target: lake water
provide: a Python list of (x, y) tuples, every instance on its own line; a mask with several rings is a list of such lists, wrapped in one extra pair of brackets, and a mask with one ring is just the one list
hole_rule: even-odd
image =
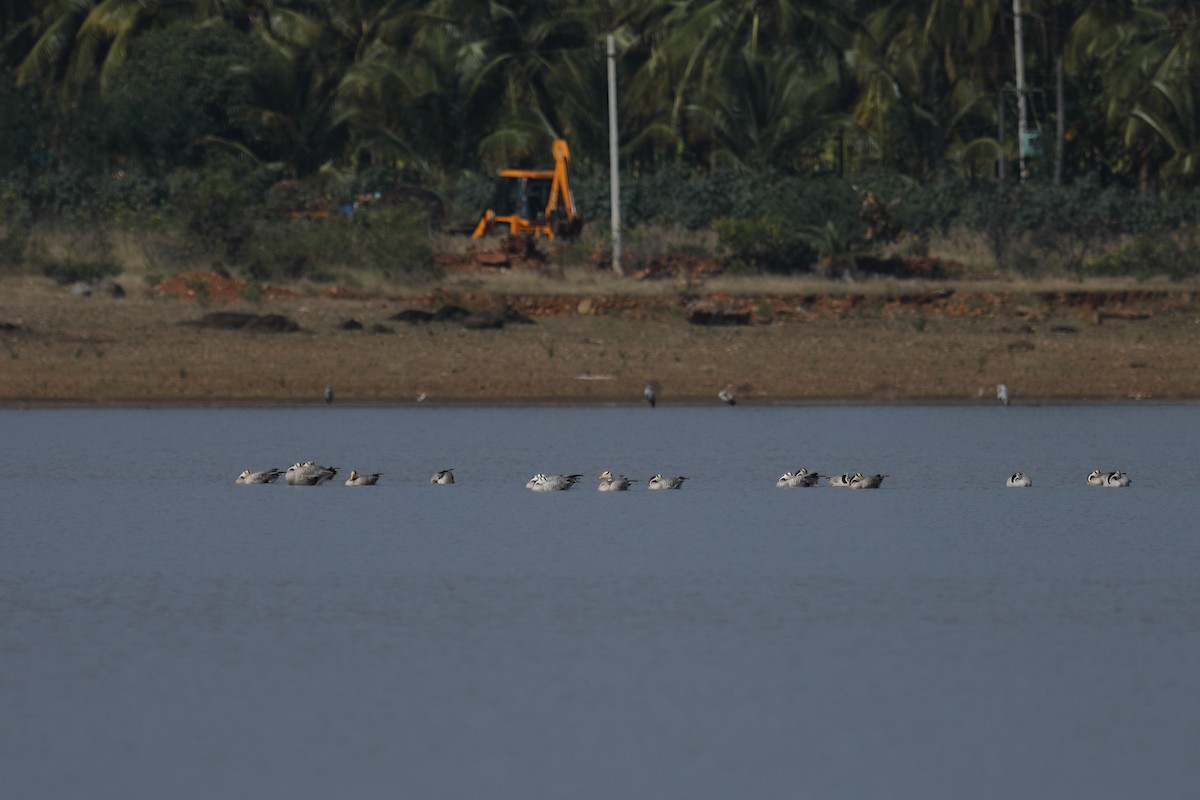
[[(1192, 798), (1200, 781), (1200, 505), (1194, 464), (1200, 409), (1194, 406), (970, 407), (358, 409), (0, 410), (0, 782), (7, 798), (866, 798)], [(374, 488), (234, 486), (238, 472), (308, 460), (385, 475)], [(774, 489), (776, 476), (795, 468), (887, 473), (882, 490)], [(532, 472), (582, 472), (586, 479), (573, 491), (538, 495), (523, 488)], [(594, 477), (607, 468), (642, 480), (630, 493), (596, 493)], [(1135, 485), (1120, 491), (1085, 487), (1088, 471), (1124, 469)], [(691, 477), (680, 492), (645, 492), (644, 482), (654, 471)], [(1014, 470), (1031, 474), (1033, 490), (1002, 488)], [(454, 467), (456, 486), (430, 486), (430, 474)]]

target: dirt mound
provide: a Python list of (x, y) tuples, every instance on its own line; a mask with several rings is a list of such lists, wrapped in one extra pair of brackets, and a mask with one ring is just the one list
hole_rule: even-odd
[(274, 314), (260, 315), (235, 312), (213, 312), (192, 323), (198, 327), (217, 329), (274, 332), (294, 332), (300, 329), (298, 324), (293, 320), (285, 316)]
[(240, 299), (244, 284), (214, 272), (200, 271), (190, 271), (161, 282), (155, 289), (156, 293), (162, 296), (169, 296), (185, 299), (207, 299), (227, 302)]
[(538, 248), (537, 240), (532, 237), (522, 236), (507, 236), (500, 240), (498, 247), (492, 248), (473, 248), (462, 254), (443, 254), (435, 257), (435, 262), (449, 273), (464, 272), (490, 272), (528, 270), (540, 270), (546, 267), (547, 254)]

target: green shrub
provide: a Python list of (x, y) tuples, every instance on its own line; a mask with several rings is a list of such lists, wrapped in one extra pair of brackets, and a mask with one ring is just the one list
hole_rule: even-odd
[(29, 207), (20, 196), (19, 186), (0, 179), (0, 271), (17, 271), (25, 264), (25, 249), (28, 245), (32, 218)]
[(307, 278), (319, 281), (331, 280), (339, 269), (364, 270), (395, 280), (426, 280), (438, 274), (432, 258), (433, 253), (422, 215), (388, 208), (358, 210), (351, 216), (338, 213), (327, 218), (261, 219), (256, 222), (241, 248), (239, 261), (256, 281)]
[(719, 238), (720, 247), (728, 269), (732, 271), (752, 271), (791, 272), (809, 269), (815, 259), (815, 251), (805, 242), (804, 237), (796, 225), (783, 218), (771, 217), (753, 219), (725, 217), (713, 221), (712, 226)]
[(34, 95), (31, 90), (18, 90), (6, 74), (6, 79), (0, 81), (0, 173), (18, 168), (28, 161), (34, 149), (38, 136), (38, 115)]
[(445, 227), (446, 231), (455, 231), (466, 232), (474, 228), (484, 212), (491, 204), (494, 188), (494, 180), (489, 177), (472, 173), (460, 177), (444, 194), (447, 199), (447, 209)]
[(261, 301), (264, 296), (264, 291), (261, 284), (251, 282), (243, 286), (239, 293), (243, 300), (256, 303)]
[(120, 274), (123, 268), (113, 254), (113, 248), (109, 228), (93, 225), (68, 224), (64, 225), (41, 225), (30, 231), (24, 253), (24, 261), (27, 266), (58, 282), (65, 284), (81, 281), (90, 282)]
[(29, 237), (29, 231), (27, 226), (18, 222), (7, 222), (0, 221), (0, 273), (12, 273), (19, 272), (25, 261), (25, 253)]
[(230, 263), (237, 262), (242, 244), (249, 238), (257, 220), (264, 215), (262, 198), (270, 174), (264, 170), (249, 169), (245, 162), (230, 158), (204, 169), (180, 171), (169, 176), (169, 196), (174, 217), (196, 244), (213, 259)]
[(294, 219), (263, 219), (253, 223), (240, 247), (238, 262), (253, 280), (290, 280), (306, 277), (316, 280), (331, 280), (332, 273), (321, 268), (328, 266), (332, 259), (345, 252), (346, 243), (339, 220), (328, 221), (302, 218)]
[(183, 165), (201, 166), (207, 153), (209, 136), (235, 140), (245, 137), (247, 113), (253, 102), (252, 88), (238, 71), (261, 60), (261, 51), (252, 36), (227, 25), (210, 23), (199, 27), (189, 21), (148, 30), (131, 40), (127, 60), (109, 78), (98, 137), (109, 149), (144, 165), (147, 170), (164, 171)]
[(433, 254), (425, 213), (419, 209), (407, 208), (369, 207), (344, 220), (350, 229), (350, 254), (353, 260), (347, 264), (371, 271), (393, 280), (426, 280), (439, 276), (440, 272), (433, 262)]
[(1130, 276), (1142, 280), (1161, 275), (1177, 281), (1200, 275), (1200, 230), (1192, 227), (1170, 235), (1140, 235), (1125, 243), (1086, 263), (1082, 270), (1087, 274), (1097, 276)]
[(1018, 245), (1007, 249), (1002, 265), (1008, 270), (1026, 278), (1046, 277), (1056, 270), (1052, 269), (1052, 265), (1026, 245)]

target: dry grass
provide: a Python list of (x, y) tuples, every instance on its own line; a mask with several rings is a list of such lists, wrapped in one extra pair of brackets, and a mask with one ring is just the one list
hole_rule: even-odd
[(691, 294), (724, 293), (739, 296), (772, 295), (852, 295), (885, 296), (919, 294), (940, 290), (981, 293), (996, 292), (1026, 294), (1089, 291), (1109, 292), (1154, 290), (1185, 291), (1200, 289), (1200, 279), (1181, 282), (1160, 278), (1142, 281), (1131, 278), (1092, 278), (1084, 282), (1069, 276), (1030, 278), (992, 273), (991, 277), (934, 281), (875, 278), (851, 282), (817, 277), (812, 275), (720, 275), (708, 278), (678, 278), (635, 281), (621, 278), (608, 271), (583, 266), (561, 268), (549, 273), (528, 270), (449, 274), (440, 284), (458, 289), (506, 294), (614, 294), (647, 297), (666, 297), (684, 292)]
[(983, 236), (960, 229), (954, 229), (945, 233), (934, 233), (926, 239), (926, 254), (934, 258), (964, 264), (970, 269), (979, 271), (994, 270), (997, 266), (994, 254)]
[[(548, 255), (548, 269), (539, 271), (452, 273), (439, 282), (457, 290), (528, 294), (573, 294), (614, 293), (635, 296), (667, 296), (683, 292), (692, 293), (723, 292), (737, 295), (827, 293), (884, 295), (926, 290), (928, 283), (876, 279), (853, 282), (822, 279), (806, 273), (794, 275), (725, 275), (709, 278), (685, 278), (627, 281), (595, 266), (611, 247), (607, 226), (599, 223), (586, 226), (579, 241), (541, 243)], [(147, 288), (170, 276), (193, 270), (207, 270), (219, 267), (173, 235), (150, 227), (136, 229), (118, 226), (101, 228), (60, 224), (35, 225), (27, 242), (25, 264), (7, 267), (10, 275), (38, 275), (47, 264), (110, 262), (121, 270), (121, 279), (126, 285)], [(967, 278), (941, 284), (954, 290), (1026, 292), (1065, 291), (1080, 285), (1072, 276), (1048, 274), (1042, 278), (1026, 278), (999, 271), (983, 236), (958, 230), (920, 242), (920, 249), (933, 258), (968, 266)], [(715, 232), (656, 226), (627, 231), (624, 243), (627, 263), (671, 253), (710, 255), (720, 252)], [(330, 283), (385, 295), (402, 294), (429, 288), (433, 283), (419, 279), (397, 280), (347, 264), (325, 266)], [(435, 235), (430, 241), (435, 254), (460, 255), (474, 249), (498, 247), (497, 237), (474, 241), (468, 236)], [(1118, 278), (1088, 281), (1088, 286), (1105, 291), (1168, 285), (1159, 280), (1141, 282)], [(882, 252), (884, 256), (911, 250), (915, 245), (903, 241)], [(1017, 243), (1029, 258), (1051, 259), (1028, 244)], [(1195, 281), (1171, 286), (1175, 288), (1197, 286)]]

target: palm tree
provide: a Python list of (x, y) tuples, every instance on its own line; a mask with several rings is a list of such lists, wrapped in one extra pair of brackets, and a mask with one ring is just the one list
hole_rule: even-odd
[(256, 63), (244, 65), (239, 70), (255, 91), (255, 102), (247, 113), (255, 133), (249, 142), (224, 142), (260, 160), (271, 161), (288, 177), (304, 176), (316, 171), (333, 156), (341, 156), (345, 140), (344, 129), (333, 124), (333, 110), (337, 87), (349, 56), (355, 49), (352, 27), (331, 16), (331, 7), (278, 0), (265, 5), (254, 18), (252, 30), (264, 49), (265, 57)]
[(9, 37), (23, 42), (27, 48), (16, 69), (18, 84), (29, 84), (40, 80), (55, 83), (62, 81), (68, 89), (83, 90), (95, 79), (102, 90), (114, 71), (125, 62), (131, 41), (141, 32), (151, 27), (160, 27), (182, 19), (201, 20), (216, 17), (235, 19), (243, 14), (243, 0), (50, 0), (39, 14), (24, 20)]
[(4, 66), (10, 59), (6, 52), (11, 49), (23, 52), (28, 49), (30, 42), (20, 42), (19, 32), (24, 31), (27, 37), (29, 33), (28, 29), (38, 14), (37, 3), (33, 0), (9, 0), (0, 10), (0, 66)]
[(1169, 177), (1191, 179), (1200, 174), (1200, 93), (1196, 88), (1200, 79), (1200, 13), (1194, 8), (1179, 8), (1170, 27), (1143, 48), (1148, 68), (1148, 86), (1140, 95), (1125, 128), (1125, 140), (1132, 145), (1148, 134), (1157, 136), (1170, 154), (1162, 165), (1163, 174)]
[[(1098, 125), (1104, 125), (1112, 139), (1101, 158), (1116, 174), (1136, 178), (1143, 186), (1149, 181), (1155, 141), (1149, 135), (1136, 142), (1130, 140), (1123, 130), (1146, 87), (1146, 66), (1141, 46), (1168, 25), (1168, 17), (1159, 11), (1145, 8), (1136, 2), (1102, 2), (1090, 4), (1073, 24), (1067, 51), (1067, 67), (1078, 79), (1085, 82), (1091, 80), (1095, 87), (1093, 106)], [(1128, 158), (1126, 152), (1131, 146), (1139, 151), (1133, 159)]]
[(698, 128), (702, 121), (707, 121), (706, 135), (710, 140), (707, 162), (710, 166), (726, 166), (742, 171), (763, 172), (776, 168), (795, 172), (828, 171), (836, 167), (836, 154), (830, 146), (845, 119), (839, 108), (840, 88), (836, 75), (813, 73), (802, 68), (800, 54), (795, 52), (771, 59), (743, 52), (698, 99), (692, 116)]
[(990, 131), (994, 120), (995, 72), (988, 54), (996, 52), (1000, 1), (994, 0), (973, 4), (974, 14), (955, 13), (961, 5), (940, 0), (931, 4), (910, 2), (891, 3), (868, 17), (860, 32), (854, 54), (861, 93), (855, 107), (855, 118), (873, 145), (878, 161), (922, 180), (932, 176), (945, 163), (966, 174), (984, 174), (998, 156), (998, 144), (984, 132)]
[(468, 138), (478, 142), (479, 155), (492, 166), (511, 165), (544, 161), (550, 139), (568, 135), (568, 120), (564, 113), (564, 90), (569, 90), (574, 77), (589, 71), (588, 62), (601, 63), (597, 33), (577, 2), (563, 0), (506, 6), (491, 2), (482, 10), (477, 3), (452, 0), (431, 3), (429, 9), (445, 20), (456, 20), (457, 71)]
[(841, 4), (812, 0), (691, 0), (672, 4), (656, 22), (659, 29), (651, 36), (651, 51), (632, 82), (631, 99), (643, 108), (657, 108), (654, 129), (670, 132), (674, 154), (696, 163), (706, 163), (711, 143), (706, 133), (713, 118), (721, 116), (721, 109), (707, 105), (723, 95), (722, 84), (729, 86), (730, 77), (761, 58), (768, 61), (786, 57), (797, 70), (824, 75), (840, 68), (842, 48), (850, 39)]

